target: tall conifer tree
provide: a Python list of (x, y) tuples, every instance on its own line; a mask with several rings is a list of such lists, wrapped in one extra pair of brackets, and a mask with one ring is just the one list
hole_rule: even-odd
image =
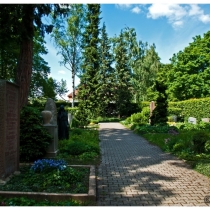
[(115, 46), (115, 63), (116, 61), (115, 67), (117, 80), (116, 91), (116, 105), (119, 118), (122, 114), (126, 114), (126, 113), (129, 109), (131, 102), (132, 95), (131, 92), (132, 87), (131, 84), (131, 69), (129, 66), (128, 61), (129, 63), (128, 57), (125, 40), (124, 39), (124, 38), (122, 31), (120, 35), (117, 39), (116, 38), (117, 42)]
[(111, 66), (114, 60), (113, 56), (110, 51), (111, 46), (111, 42), (108, 38), (108, 35), (107, 35), (105, 23), (104, 22), (101, 32), (100, 53), (100, 57), (101, 61), (99, 75), (99, 82), (100, 84), (98, 92), (99, 94), (100, 108), (99, 106), (100, 111), (100, 115), (105, 116), (110, 116), (112, 112), (112, 106), (111, 106), (115, 100), (115, 90), (116, 82), (115, 71), (113, 67)]
[(80, 113), (83, 113), (83, 117), (86, 118), (84, 115), (84, 111), (89, 111), (89, 117), (96, 117), (98, 113), (98, 107), (99, 99), (97, 93), (99, 86), (98, 76), (99, 72), (100, 63), (99, 54), (99, 35), (100, 31), (99, 27), (100, 21), (99, 14), (100, 16), (100, 4), (87, 4), (87, 14), (86, 18), (87, 24), (84, 34), (83, 43), (83, 59), (81, 67), (83, 74), (81, 78), (79, 89), (79, 97), (80, 103), (79, 105), (80, 109)]

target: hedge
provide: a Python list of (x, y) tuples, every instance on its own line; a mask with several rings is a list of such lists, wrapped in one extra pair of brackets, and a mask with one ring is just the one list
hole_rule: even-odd
[[(202, 118), (210, 118), (210, 97), (206, 98), (194, 99), (184, 100), (186, 101), (173, 102), (169, 102), (168, 105), (168, 114), (171, 115), (176, 115), (179, 117), (183, 117), (185, 122), (187, 122), (189, 117), (195, 117), (197, 120), (197, 122), (200, 122)], [(142, 102), (141, 105), (141, 107), (149, 107), (150, 103), (151, 102)]]
[(179, 114), (184, 117), (184, 121), (187, 122), (189, 117), (195, 117), (197, 120), (197, 122), (200, 122), (202, 118), (210, 118), (210, 98), (203, 98), (199, 99), (193, 99), (177, 102), (170, 102), (169, 105), (172, 109), (172, 107), (177, 109), (177, 108), (181, 110)]

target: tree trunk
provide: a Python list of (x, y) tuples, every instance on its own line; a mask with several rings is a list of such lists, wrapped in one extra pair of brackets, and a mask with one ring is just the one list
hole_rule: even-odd
[(74, 91), (75, 85), (75, 72), (73, 68), (72, 70), (72, 90), (73, 88), (72, 97), (72, 107), (74, 107), (74, 104), (75, 92), (74, 93), (75, 89)]
[(22, 26), (21, 31), (22, 29), (21, 40), (20, 49), (20, 53), (17, 68), (16, 76), (15, 80), (17, 85), (19, 85), (20, 97), (20, 109), (25, 105), (26, 105), (28, 101), (28, 97), (31, 79), (32, 71), (33, 48), (33, 34), (34, 36), (33, 29), (33, 18), (34, 6), (32, 5), (25, 5), (23, 9)]

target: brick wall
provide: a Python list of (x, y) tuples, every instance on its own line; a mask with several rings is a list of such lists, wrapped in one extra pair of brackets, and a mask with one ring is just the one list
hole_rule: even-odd
[(0, 80), (0, 134), (4, 134), (0, 137), (0, 179), (4, 179), (19, 168), (19, 123), (20, 119), (19, 108), (18, 86), (15, 85), (9, 82), (3, 81), (5, 80)]

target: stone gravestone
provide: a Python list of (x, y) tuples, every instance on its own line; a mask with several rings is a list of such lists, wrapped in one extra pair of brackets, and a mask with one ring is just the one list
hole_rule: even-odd
[(196, 124), (196, 118), (192, 117), (189, 117), (188, 119), (188, 123)]
[(48, 131), (53, 138), (53, 139), (47, 151), (46, 157), (47, 157), (51, 158), (56, 156), (58, 152), (58, 133), (57, 116), (57, 110), (54, 100), (50, 98), (48, 98), (46, 103), (45, 108), (44, 110), (49, 111), (51, 111), (52, 115), (52, 117), (49, 123), (50, 124), (45, 124), (43, 125)]
[(14, 172), (19, 170), (19, 129), (20, 123), (19, 100), (19, 87), (16, 85), (12, 83), (0, 79), (0, 179), (4, 180), (9, 176), (14, 173)]
[[(152, 113), (155, 108), (155, 102), (153, 101), (151, 101), (150, 106), (150, 118), (152, 115)], [(149, 118), (149, 124), (151, 124), (151, 120)]]
[(202, 118), (202, 122), (210, 123), (209, 122), (209, 118)]

